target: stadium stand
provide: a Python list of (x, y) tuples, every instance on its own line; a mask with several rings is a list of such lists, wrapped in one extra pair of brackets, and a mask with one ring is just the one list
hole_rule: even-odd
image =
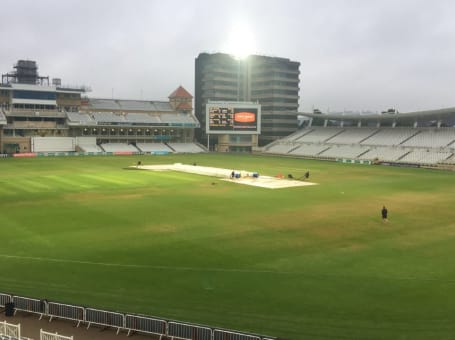
[(426, 148), (430, 146), (433, 148), (438, 147), (445, 147), (451, 144), (455, 141), (455, 129), (443, 129), (445, 130), (437, 129), (428, 129), (424, 130), (421, 130), (410, 138), (400, 145), (411, 147), (421, 147)]
[(167, 123), (180, 124), (193, 124), (195, 123), (195, 119), (192, 115), (175, 113), (169, 113), (161, 116), (161, 120), (163, 123)]
[(154, 111), (165, 112), (170, 111), (168, 112), (174, 111), (168, 102), (162, 102), (154, 101), (150, 103), (153, 105), (154, 109)]
[(326, 150), (330, 148), (330, 146), (323, 144), (302, 144), (297, 148), (291, 151), (290, 154), (300, 156), (315, 157), (317, 156)]
[[(110, 152), (138, 152), (139, 150), (130, 145), (138, 143), (191, 143), (195, 141), (195, 129), (201, 126), (193, 114), (192, 96), (181, 86), (168, 97), (170, 101), (152, 101), (117, 99), (89, 98), (86, 93), (91, 90), (85, 86), (80, 87), (50, 86), (46, 77), (40, 77), (37, 72), (27, 76), (32, 78), (24, 84), (21, 74), (30, 68), (37, 71), (36, 61), (20, 61), (15, 66), (19, 65), (19, 71), (11, 73), (6, 79), (7, 83), (2, 84), (2, 93), (0, 107), (0, 153), (5, 157), (12, 155), (18, 157), (31, 156), (68, 155), (69, 152), (105, 153), (104, 149), (100, 148), (101, 143)], [(202, 152), (206, 150), (197, 146), (183, 145), (175, 147), (183, 152)], [(81, 141), (69, 143), (79, 137), (95, 137), (93, 141)], [(36, 96), (36, 92), (45, 93), (47, 100), (41, 100)], [(15, 91), (22, 91), (20, 100), (14, 97)], [(168, 146), (166, 150), (160, 149), (155, 152), (171, 152)]]
[(271, 143), (263, 148), (264, 153), (280, 154), (325, 159), (346, 159), (401, 163), (433, 166), (439, 164), (453, 164), (455, 151), (455, 128), (415, 127), (398, 127), (394, 128), (388, 127), (383, 128), (379, 127), (324, 127), (318, 126), (304, 128), (289, 136)]
[(95, 98), (91, 98), (89, 103), (91, 108), (101, 110), (110, 110), (112, 111), (120, 109), (116, 100), (103, 99)]
[(127, 111), (151, 111), (155, 109), (152, 103), (147, 101), (129, 100), (115, 100), (118, 105), (119, 109), (121, 109)]
[(295, 141), (302, 137), (303, 136), (314, 130), (312, 129), (302, 129), (288, 136), (283, 138), (282, 140), (285, 141)]
[(453, 155), (444, 161), (440, 163), (447, 164), (455, 164), (455, 152)]
[(362, 159), (374, 161), (372, 160), (378, 160), (392, 162), (397, 161), (408, 153), (409, 153), (409, 150), (403, 148), (385, 147), (381, 147), (372, 147), (369, 151), (362, 155)]
[(93, 153), (103, 152), (103, 148), (102, 150), (96, 143), (96, 137), (76, 137), (76, 145), (79, 150), (83, 152), (95, 152)]
[(335, 145), (319, 154), (320, 157), (329, 158), (343, 158), (354, 159), (365, 153), (369, 150), (367, 147), (356, 145)]
[(282, 143), (275, 143), (269, 147), (266, 151), (268, 153), (281, 154), (285, 154), (289, 153), (292, 149), (296, 148), (296, 145), (289, 143), (284, 142)]
[(140, 151), (153, 153), (154, 152), (166, 152), (171, 153), (174, 151), (165, 144), (163, 143), (137, 143), (136, 146)]
[(153, 101), (126, 100), (116, 99), (112, 99), (90, 98), (89, 104), (89, 108), (93, 111), (99, 110), (100, 111), (107, 111), (142, 112), (148, 112), (152, 111), (159, 112), (170, 112), (174, 111), (169, 102)]
[(107, 152), (134, 152), (132, 153), (139, 152), (139, 151), (134, 145), (123, 143), (105, 143), (100, 145), (103, 150)]
[(398, 161), (406, 163), (429, 164), (435, 164), (439, 162), (444, 161), (451, 157), (453, 153), (447, 152), (441, 152), (430, 150), (413, 150), (405, 155)]
[(99, 123), (125, 123), (126, 121), (124, 115), (116, 113), (110, 112), (96, 112), (92, 114), (94, 120)]
[(338, 134), (342, 133), (344, 130), (343, 128), (339, 128), (327, 127), (328, 128), (316, 127), (318, 128), (313, 128), (307, 133), (305, 133), (299, 138), (295, 140), (299, 142), (314, 143), (322, 143), (327, 141), (332, 138)]
[(333, 144), (357, 144), (371, 136), (377, 131), (377, 129), (363, 128), (349, 128), (336, 135), (326, 143)]
[(88, 114), (87, 113), (75, 112), (67, 112), (67, 114), (68, 122), (67, 120), (68, 125), (96, 125), (96, 121)]
[(398, 145), (402, 143), (406, 140), (410, 138), (418, 132), (414, 129), (408, 128), (381, 128), (375, 134), (360, 142), (360, 144), (365, 145), (391, 146)]
[(199, 153), (206, 152), (206, 150), (205, 150), (197, 144), (195, 143), (167, 143), (168, 146), (173, 150), (178, 153)]
[(161, 123), (159, 116), (141, 113), (129, 113), (125, 115), (125, 117), (127, 122), (145, 124), (156, 124)]

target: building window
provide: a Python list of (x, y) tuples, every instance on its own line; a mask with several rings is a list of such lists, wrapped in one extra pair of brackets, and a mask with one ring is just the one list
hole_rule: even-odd
[(13, 93), (13, 98), (21, 99), (25, 99), (46, 100), (56, 100), (56, 93), (54, 92), (42, 92), (38, 91), (20, 90), (14, 90)]

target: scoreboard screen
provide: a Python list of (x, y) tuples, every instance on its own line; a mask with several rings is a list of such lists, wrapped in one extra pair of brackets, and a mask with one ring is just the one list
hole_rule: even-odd
[(234, 134), (242, 133), (255, 134), (260, 133), (260, 111), (259, 104), (239, 105), (241, 106), (231, 105), (217, 105), (207, 104), (207, 120), (206, 129), (207, 133), (217, 133), (222, 134), (229, 133), (236, 133)]

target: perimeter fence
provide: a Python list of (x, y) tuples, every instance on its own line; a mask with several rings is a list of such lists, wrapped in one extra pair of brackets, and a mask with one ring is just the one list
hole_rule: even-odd
[(92, 325), (116, 329), (118, 335), (120, 331), (127, 332), (129, 336), (133, 332), (157, 335), (161, 337), (166, 336), (172, 339), (187, 340), (278, 340), (274, 337), (240, 332), (201, 325), (141, 315), (104, 310), (56, 302), (45, 299), (39, 299), (2, 293), (0, 293), (0, 307), (12, 306), (14, 314), (19, 311), (37, 314), (41, 317), (49, 317), (49, 322), (56, 318), (59, 319), (69, 320), (77, 323), (77, 328), (82, 323), (87, 325), (87, 329)]

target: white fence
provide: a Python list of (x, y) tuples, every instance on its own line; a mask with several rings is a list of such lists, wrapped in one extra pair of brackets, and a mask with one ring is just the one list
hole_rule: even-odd
[(73, 340), (73, 336), (67, 336), (61, 335), (56, 332), (57, 333), (52, 333), (44, 331), (41, 328), (40, 331), (40, 340)]
[(13, 324), (8, 323), (5, 321), (1, 322), (0, 323), (0, 335), (3, 335), (15, 337), (15, 338), (20, 339), (21, 335), (21, 331), (20, 324), (15, 325)]

